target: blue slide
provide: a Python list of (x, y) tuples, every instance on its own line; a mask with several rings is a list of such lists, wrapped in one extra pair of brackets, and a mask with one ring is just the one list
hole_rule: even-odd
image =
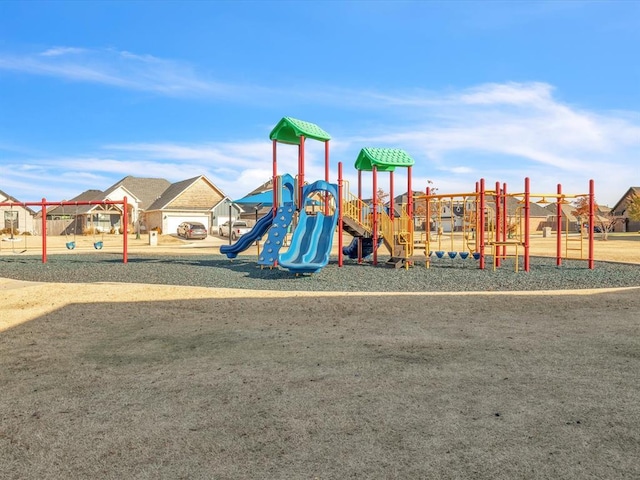
[[(304, 211), (300, 213), (298, 225), (295, 230), (288, 250), (279, 256), (279, 265), (295, 273), (314, 273), (319, 271), (328, 263), (333, 243), (333, 237), (337, 226), (338, 212), (336, 211), (331, 215), (325, 215), (321, 212), (311, 216)], [(303, 198), (316, 191), (327, 191), (337, 199), (337, 185), (320, 180), (310, 185), (305, 186), (303, 190)]]
[(226, 255), (230, 259), (236, 258), (238, 254), (247, 249), (257, 240), (263, 236), (271, 226), (273, 221), (273, 214), (270, 210), (266, 215), (259, 219), (252, 229), (247, 233), (243, 235), (232, 245), (220, 245), (220, 252)]
[[(347, 256), (352, 259), (358, 259), (358, 237), (355, 237), (349, 245), (343, 247), (343, 254)], [(369, 237), (362, 237), (362, 257), (365, 258), (372, 254), (374, 249), (373, 246), (373, 238)], [(382, 243), (382, 239), (378, 237), (378, 247)]]
[(267, 239), (261, 252), (257, 264), (264, 266), (275, 266), (281, 248), (291, 223), (293, 214), (295, 210), (293, 203), (287, 203), (277, 209), (275, 218), (269, 231)]

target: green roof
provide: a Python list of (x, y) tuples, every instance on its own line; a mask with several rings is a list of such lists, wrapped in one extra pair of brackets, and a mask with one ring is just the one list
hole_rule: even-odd
[(355, 169), (363, 171), (371, 171), (375, 165), (378, 171), (394, 171), (396, 167), (409, 167), (414, 165), (414, 161), (404, 150), (389, 148), (363, 148), (360, 152), (355, 163)]
[(318, 126), (312, 123), (288, 117), (283, 117), (273, 129), (270, 134), (270, 139), (283, 143), (299, 145), (301, 136), (325, 142), (330, 140), (331, 136)]

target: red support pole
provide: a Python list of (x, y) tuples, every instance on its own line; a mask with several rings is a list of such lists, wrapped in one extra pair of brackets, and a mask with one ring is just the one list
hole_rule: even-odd
[(378, 239), (378, 231), (377, 204), (377, 170), (376, 166), (372, 166), (373, 180), (373, 198), (372, 202), (373, 206), (372, 217), (372, 228), (373, 250), (373, 265), (376, 266), (377, 264), (377, 249), (376, 247)]
[[(430, 217), (431, 217), (430, 206), (431, 202), (430, 202), (429, 198), (425, 198), (425, 236), (426, 242), (430, 242), (430, 234), (431, 230)], [(425, 192), (426, 196), (429, 197), (430, 193), (430, 187), (426, 187)], [(427, 261), (429, 261), (429, 251), (424, 250), (427, 257)], [(426, 244), (425, 247), (426, 249)]]
[(557, 214), (556, 237), (556, 265), (561, 267), (562, 263), (562, 226), (563, 222), (562, 199), (562, 188), (561, 184), (557, 184)]
[(301, 135), (300, 139), (299, 152), (299, 187), (298, 208), (303, 210), (304, 206), (304, 199), (302, 198), (304, 182), (305, 168), (304, 164), (305, 162), (305, 137)]
[[(412, 181), (412, 168), (410, 165), (407, 169), (407, 173), (408, 177), (407, 178), (408, 200), (408, 205), (407, 209), (408, 216), (413, 224), (413, 204)], [(413, 231), (412, 227), (410, 231)]]
[(483, 177), (479, 183), (479, 197), (480, 195), (478, 218), (478, 240), (480, 258), (479, 259), (479, 268), (484, 270), (485, 266), (485, 181)]
[[(272, 164), (273, 162), (272, 170), (272, 174), (273, 204), (272, 209), (273, 215), (275, 218), (279, 202), (278, 194), (277, 181), (277, 141), (273, 139), (272, 144)], [(231, 219), (228, 220), (231, 222)]]
[(592, 178), (589, 182), (589, 228), (588, 251), (588, 268), (593, 270), (595, 266), (594, 261), (594, 231), (595, 209), (595, 188), (594, 181)]
[[(361, 225), (363, 222), (362, 199), (362, 171), (358, 170), (358, 220)], [(363, 260), (362, 251), (362, 237), (358, 237), (358, 264), (361, 264)]]
[[(500, 183), (496, 181), (495, 192), (495, 214), (496, 218), (495, 220), (496, 224), (495, 231), (495, 241), (501, 241), (502, 213), (502, 198), (500, 194)], [(496, 257), (494, 260), (496, 267), (500, 267), (502, 250), (500, 246), (496, 245), (494, 249)]]
[(393, 221), (394, 217), (394, 172), (390, 170), (389, 175), (390, 173), (389, 179), (390, 185), (389, 216)]
[(42, 201), (41, 211), (42, 219), (42, 262), (43, 264), (47, 263), (47, 220), (46, 222), (47, 216), (47, 203), (45, 198), (43, 196)]
[(122, 223), (124, 223), (124, 231), (122, 241), (122, 263), (127, 263), (129, 260), (127, 256), (128, 243), (129, 233), (129, 211), (128, 213), (129, 206), (127, 203), (127, 197), (125, 196), (122, 200)]
[(502, 190), (502, 214), (503, 212), (502, 219), (502, 242), (507, 240), (508, 227), (507, 216), (508, 218), (507, 185), (505, 181)]
[[(328, 184), (329, 180), (329, 141), (325, 141), (325, 180)], [(325, 216), (328, 216), (329, 212), (328, 199), (329, 198), (328, 193), (325, 193), (325, 202), (324, 212)]]
[(525, 213), (524, 238), (524, 270), (529, 273), (530, 270), (529, 254), (530, 244), (530, 181), (529, 177), (525, 177), (524, 208)]
[(337, 204), (338, 211), (338, 266), (341, 267), (343, 266), (343, 214), (342, 216), (343, 208), (343, 181), (342, 162), (338, 162), (338, 206)]

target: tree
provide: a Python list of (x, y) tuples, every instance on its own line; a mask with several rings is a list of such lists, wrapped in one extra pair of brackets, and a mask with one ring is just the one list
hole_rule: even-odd
[[(602, 212), (599, 206), (594, 202), (594, 231), (598, 232), (602, 234), (602, 240), (608, 240), (608, 234), (613, 231), (617, 223), (621, 221), (621, 217), (615, 215), (613, 211)], [(574, 203), (575, 210), (571, 213), (578, 218), (581, 232), (584, 226), (588, 226), (589, 214), (589, 197), (579, 197)]]
[(640, 196), (636, 194), (632, 194), (632, 196), (628, 205), (626, 211), (627, 216), (632, 220), (636, 221), (640, 221)]

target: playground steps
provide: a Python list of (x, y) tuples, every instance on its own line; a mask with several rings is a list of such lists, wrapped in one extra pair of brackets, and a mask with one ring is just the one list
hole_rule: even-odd
[(404, 245), (396, 244), (393, 249), (391, 257), (386, 261), (384, 265), (388, 267), (397, 269), (405, 267), (408, 261), (410, 262), (410, 258), (407, 258), (405, 249)]
[(371, 232), (365, 227), (361, 225), (355, 220), (349, 217), (344, 216), (343, 219), (343, 230), (345, 231), (354, 237), (371, 237)]

